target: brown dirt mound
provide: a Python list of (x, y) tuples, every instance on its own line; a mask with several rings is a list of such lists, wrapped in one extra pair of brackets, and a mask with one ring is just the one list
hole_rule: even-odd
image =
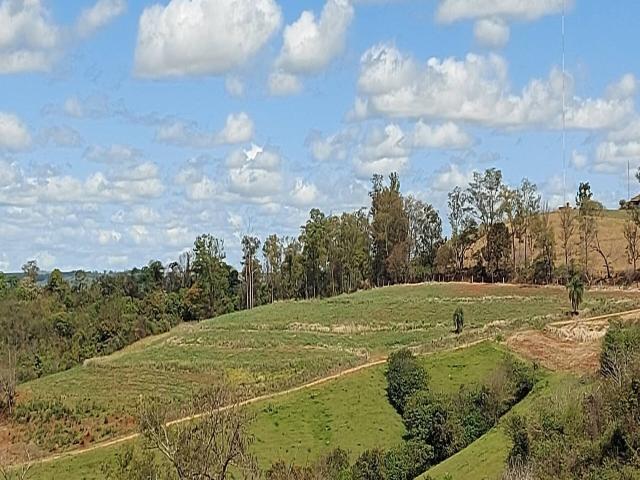
[(550, 331), (530, 330), (516, 333), (507, 340), (507, 345), (517, 353), (528, 359), (539, 363), (548, 369), (581, 373), (593, 372), (598, 369), (600, 348), (600, 342), (596, 340), (584, 342), (572, 338), (562, 337)]

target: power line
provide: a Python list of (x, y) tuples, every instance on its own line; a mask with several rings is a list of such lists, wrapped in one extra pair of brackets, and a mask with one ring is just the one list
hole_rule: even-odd
[(566, 197), (566, 105), (565, 90), (566, 86), (565, 73), (565, 0), (563, 0), (561, 28), (562, 44), (562, 153), (563, 175), (563, 206), (565, 206), (567, 202)]

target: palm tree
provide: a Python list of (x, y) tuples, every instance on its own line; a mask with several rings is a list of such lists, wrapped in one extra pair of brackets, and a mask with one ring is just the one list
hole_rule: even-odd
[(574, 275), (567, 284), (566, 286), (571, 304), (573, 314), (577, 314), (579, 306), (583, 299), (584, 293), (584, 284), (581, 277), (578, 275)]

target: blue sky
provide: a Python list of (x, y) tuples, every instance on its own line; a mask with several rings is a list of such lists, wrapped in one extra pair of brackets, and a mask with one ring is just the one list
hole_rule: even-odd
[[(572, 200), (578, 181), (589, 180), (597, 197), (611, 208), (626, 195), (626, 164), (640, 165), (640, 118), (636, 109), (637, 89), (640, 3), (632, 0), (609, 2), (566, 0), (566, 75), (561, 74), (561, 0), (170, 0), (158, 1), (96, 0), (57, 2), (42, 0), (0, 0), (0, 263), (0, 270), (13, 271), (33, 257), (45, 268), (121, 269), (145, 263), (152, 258), (168, 261), (190, 246), (197, 234), (208, 232), (224, 238), (229, 259), (237, 264), (241, 235), (296, 234), (314, 205), (331, 214), (367, 205), (368, 178), (374, 173), (400, 172), (403, 190), (434, 204), (446, 216), (446, 193), (456, 185), (465, 185), (473, 171), (496, 166), (513, 185), (524, 176), (535, 182), (552, 208), (563, 202), (561, 142), (562, 94), (564, 82), (567, 135), (566, 197)], [(640, 190), (633, 180), (632, 194)]]

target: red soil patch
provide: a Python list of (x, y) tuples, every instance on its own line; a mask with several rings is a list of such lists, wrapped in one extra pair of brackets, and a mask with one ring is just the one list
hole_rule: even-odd
[(536, 361), (546, 368), (553, 370), (568, 371), (576, 373), (584, 373), (593, 372), (598, 369), (601, 344), (599, 340), (584, 342), (567, 338), (561, 338), (556, 334), (549, 332), (532, 330), (517, 333), (510, 337), (506, 343), (513, 350), (529, 360)]

